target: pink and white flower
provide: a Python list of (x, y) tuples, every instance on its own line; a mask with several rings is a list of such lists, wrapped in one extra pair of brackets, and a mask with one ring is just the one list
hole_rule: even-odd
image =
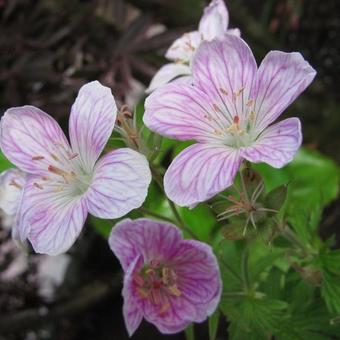
[(110, 89), (95, 81), (82, 86), (71, 111), (69, 125), (70, 144), (57, 122), (50, 116), (32, 105), (8, 109), (1, 120), (1, 148), (6, 157), (21, 170), (29, 174), (27, 180), (17, 218), (18, 230), (21, 240), (28, 238), (36, 252), (56, 255), (67, 251), (72, 245), (81, 231), (88, 213), (101, 218), (117, 218), (140, 206), (146, 197), (151, 175), (147, 160), (144, 156), (128, 148), (124, 148), (112, 151), (99, 158), (112, 132), (115, 123), (117, 111), (115, 102)]
[(26, 181), (26, 174), (18, 169), (13, 168), (5, 171), (0, 174), (0, 208), (1, 224), (4, 228), (9, 229), (15, 227), (15, 219), (19, 206), (23, 189)]
[(302, 142), (301, 125), (298, 118), (291, 118), (272, 124), (312, 81), (316, 73), (300, 53), (286, 53), (278, 51), (269, 52), (258, 68), (254, 57), (249, 47), (240, 37), (226, 34), (225, 39), (202, 43), (194, 58), (192, 68), (192, 84), (176, 83), (167, 84), (154, 92), (147, 98), (145, 105), (144, 123), (152, 130), (162, 135), (179, 140), (194, 140), (199, 142), (188, 147), (175, 158), (165, 174), (164, 183), (166, 193), (170, 199), (181, 206), (190, 206), (211, 198), (231, 185), (243, 159), (255, 163), (264, 162), (276, 168), (282, 167), (292, 160)]
[(171, 224), (144, 219), (131, 220), (127, 219), (120, 222), (113, 228), (109, 241), (111, 249), (119, 259), (125, 273), (124, 280), (123, 295), (124, 299), (123, 312), (127, 329), (130, 336), (134, 333), (139, 326), (143, 318), (152, 323), (163, 333), (174, 333), (184, 330), (191, 322), (202, 322), (215, 311), (220, 300), (222, 286), (219, 269), (216, 258), (209, 246), (201, 242), (193, 240), (183, 240), (181, 233), (178, 228)]
[(212, 0), (210, 4), (204, 9), (204, 13), (199, 23), (198, 31), (186, 33), (179, 38), (175, 40), (166, 53), (165, 57), (172, 62), (162, 66), (153, 78), (146, 92), (152, 92), (157, 88), (169, 82), (178, 77), (187, 76), (191, 74), (191, 62), (194, 55), (200, 44), (204, 41), (210, 41), (216, 38), (221, 38), (226, 34), (240, 35), (240, 29), (228, 29), (229, 23), (229, 13), (223, 0)]

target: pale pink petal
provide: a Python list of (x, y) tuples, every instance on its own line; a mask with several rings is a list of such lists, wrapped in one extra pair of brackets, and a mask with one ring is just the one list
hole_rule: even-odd
[(170, 60), (179, 61), (189, 64), (195, 52), (202, 40), (201, 34), (197, 31), (186, 33), (179, 38), (175, 40), (166, 53), (165, 57)]
[(251, 147), (241, 148), (240, 152), (241, 156), (254, 163), (264, 162), (276, 168), (281, 168), (292, 160), (300, 146), (302, 141), (301, 125), (298, 118), (289, 118), (271, 126), (265, 129)]
[(142, 255), (144, 260), (147, 261), (160, 257), (159, 260), (171, 257), (182, 238), (180, 230), (176, 227), (168, 223), (160, 222), (148, 219), (139, 218), (133, 221), (129, 219), (126, 219), (116, 224), (111, 233), (109, 240), (110, 247), (120, 261), (120, 262), (125, 272), (132, 262), (138, 255)]
[(199, 31), (203, 36), (205, 40), (212, 40), (217, 37), (221, 37), (227, 30), (229, 23), (229, 14), (225, 4), (223, 0), (213, 0), (205, 9), (202, 17), (199, 24)]
[(150, 93), (156, 89), (164, 85), (178, 77), (190, 74), (190, 70), (189, 66), (183, 64), (175, 63), (171, 63), (163, 66), (162, 66), (154, 76), (147, 90), (146, 89), (146, 93)]
[(219, 268), (216, 257), (213, 253), (211, 247), (201, 242), (193, 240), (184, 240), (181, 244), (173, 258), (173, 260), (176, 264), (176, 273), (179, 279), (178, 286), (184, 297), (193, 303), (198, 307), (197, 312), (197, 317), (195, 321), (199, 322), (203, 321), (206, 317), (211, 315), (216, 309), (221, 297), (222, 285)]
[(194, 82), (209, 98), (209, 102), (213, 104), (216, 109), (222, 112), (228, 119), (229, 125), (233, 122), (233, 118), (237, 115), (241, 121), (245, 118), (250, 93), (257, 70), (256, 62), (250, 49), (246, 43), (240, 38), (234, 35), (226, 34), (222, 40), (217, 40), (202, 43), (193, 60), (192, 67), (192, 71)]
[(23, 242), (27, 237), (36, 252), (51, 255), (57, 255), (66, 251), (71, 247), (82, 230), (87, 214), (87, 208), (80, 196), (72, 198), (67, 191), (56, 191), (56, 187), (48, 182), (42, 186), (37, 187), (36, 184), (40, 178), (31, 175), (26, 184), (17, 218), (18, 232)]
[(134, 275), (140, 268), (142, 264), (142, 256), (136, 256), (132, 261), (126, 271), (124, 278), (124, 284), (122, 294), (124, 298), (123, 310), (123, 314), (126, 327), (128, 331), (129, 336), (131, 337), (139, 326), (143, 318), (143, 316), (138, 298), (134, 291)]
[(81, 88), (75, 101), (72, 107), (69, 124), (69, 130), (71, 145), (74, 153), (79, 155), (81, 164), (85, 171), (92, 171), (95, 163), (105, 146), (112, 132), (116, 118), (117, 110), (116, 104), (110, 89), (102, 85), (96, 80), (85, 85)]
[(144, 201), (147, 195), (149, 185), (151, 181), (151, 174), (148, 163), (145, 156), (131, 149), (126, 148), (122, 148), (111, 152), (102, 157), (95, 165), (93, 179), (91, 185), (86, 193), (85, 198), (89, 211), (93, 215), (102, 218), (118, 218), (125, 215), (133, 209), (140, 207)]
[(9, 169), (0, 174), (0, 208), (5, 214), (10, 215), (15, 215), (17, 212), (23, 188), (25, 184), (26, 180), (26, 174), (18, 169)]
[(176, 82), (165, 85), (153, 92), (145, 101), (145, 111), (143, 119), (145, 125), (153, 131), (170, 138), (181, 140), (214, 141), (218, 140), (223, 143), (223, 131), (229, 124), (226, 116), (221, 112), (216, 109), (208, 96), (198, 88), (186, 82)]
[(19, 168), (27, 173), (38, 174), (47, 174), (49, 165), (60, 167), (59, 162), (64, 162), (68, 155), (71, 155), (69, 144), (63, 132), (57, 122), (50, 116), (39, 109), (32, 106), (25, 106), (8, 109), (5, 113), (1, 120), (1, 147), (3, 152), (8, 159)]
[(195, 144), (187, 148), (183, 151), (175, 158), (165, 174), (164, 181), (165, 192), (170, 199), (180, 206), (189, 206), (193, 204), (205, 201), (224, 190), (231, 185), (240, 165), (241, 161), (238, 151), (227, 146), (210, 144)]
[(260, 133), (265, 127), (276, 120), (279, 116), (306, 88), (314, 79), (316, 72), (302, 56), (300, 53), (287, 53), (279, 51), (270, 51), (263, 60), (258, 70), (257, 79), (250, 97), (256, 102), (253, 109), (256, 114), (255, 130)]

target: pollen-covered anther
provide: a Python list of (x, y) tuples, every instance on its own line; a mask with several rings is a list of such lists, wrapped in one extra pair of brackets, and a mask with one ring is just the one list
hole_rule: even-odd
[(32, 160), (36, 161), (41, 160), (45, 159), (44, 158), (43, 156), (36, 156), (32, 157)]
[(55, 161), (59, 161), (59, 159), (55, 154), (51, 153), (50, 155)]
[(251, 107), (254, 102), (254, 100), (253, 99), (249, 99), (246, 104), (247, 107)]
[(38, 189), (43, 190), (44, 189), (43, 186), (38, 183), (34, 182), (36, 183), (33, 183), (34, 187), (36, 187)]
[(181, 296), (181, 292), (178, 288), (177, 285), (171, 285), (173, 286), (168, 286), (168, 290), (170, 291), (171, 295), (178, 297)]
[(77, 153), (72, 153), (71, 155), (70, 153), (68, 159), (71, 160), (75, 158), (80, 154)]
[(23, 190), (23, 186), (19, 184), (13, 179), (12, 179), (9, 185), (16, 187), (16, 188), (21, 190), (22, 188)]
[(222, 111), (217, 104), (216, 105), (214, 102), (213, 107), (216, 112), (222, 112)]
[(240, 127), (240, 119), (237, 115), (233, 117), (233, 122), (227, 129), (228, 132), (234, 135), (236, 134), (241, 135), (245, 134), (245, 131), (241, 128)]
[(228, 96), (228, 91), (222, 88), (219, 88), (219, 91), (226, 96)]
[(51, 165), (48, 167), (48, 171), (50, 171), (50, 172), (60, 176), (64, 179), (67, 184), (69, 183), (69, 180), (73, 179), (77, 176), (76, 175), (73, 171), (69, 173), (61, 169)]

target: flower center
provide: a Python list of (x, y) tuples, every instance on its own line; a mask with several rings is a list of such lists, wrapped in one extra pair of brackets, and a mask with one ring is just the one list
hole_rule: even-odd
[(159, 307), (159, 313), (162, 314), (166, 312), (170, 306), (169, 297), (172, 296), (177, 297), (181, 296), (181, 292), (178, 288), (177, 281), (177, 276), (173, 268), (169, 265), (163, 264), (156, 260), (152, 260), (149, 264), (143, 267), (138, 274), (135, 275), (134, 280), (138, 294), (141, 298), (150, 300), (149, 301), (153, 304)]
[[(92, 180), (92, 175), (85, 172), (82, 168), (78, 159), (77, 160), (78, 154), (73, 153), (63, 146), (55, 144), (59, 147), (58, 153), (50, 153), (49, 156), (52, 164), (48, 165), (47, 169), (50, 175), (43, 176), (34, 183), (34, 185), (37, 189), (44, 190), (45, 186), (47, 186), (55, 192), (64, 192), (71, 197), (75, 197), (83, 195), (88, 189)], [(43, 161), (46, 163), (45, 157), (41, 156), (36, 156), (31, 159), (38, 162)]]

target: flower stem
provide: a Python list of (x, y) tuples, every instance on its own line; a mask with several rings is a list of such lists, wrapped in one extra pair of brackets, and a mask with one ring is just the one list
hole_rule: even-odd
[(154, 179), (163, 192), (168, 202), (170, 208), (176, 220), (178, 225), (182, 230), (187, 232), (191, 237), (195, 239), (199, 239), (186, 224), (185, 224), (177, 210), (176, 206), (166, 195), (164, 191), (164, 188), (161, 174), (159, 172), (156, 168), (151, 166), (151, 171)]
[[(249, 262), (248, 264), (249, 257), (249, 253), (248, 249), (249, 248), (245, 248), (242, 255), (241, 266), (242, 279), (244, 286), (246, 292), (250, 292), (251, 288), (250, 280), (249, 275)], [(245, 246), (247, 247), (247, 245)]]

